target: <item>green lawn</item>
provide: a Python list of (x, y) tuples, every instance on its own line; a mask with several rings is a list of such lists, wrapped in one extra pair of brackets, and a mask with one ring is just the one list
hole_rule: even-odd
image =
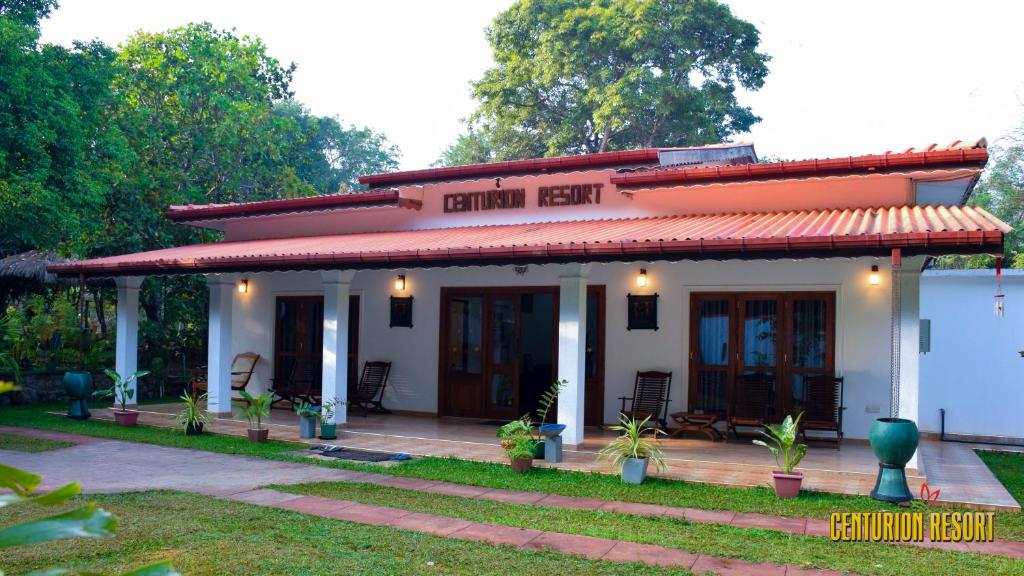
[(73, 446), (74, 442), (37, 438), (17, 434), (0, 432), (0, 450), (4, 450), (35, 453), (48, 451)]
[[(116, 572), (167, 558), (184, 575), (260, 574), (287, 575), (340, 574), (367, 575), (537, 575), (594, 574), (611, 575), (646, 574), (657, 576), (688, 573), (630, 564), (591, 561), (549, 552), (535, 552), (442, 538), (384, 527), (367, 526), (210, 498), (170, 492), (143, 492), (89, 497), (120, 518), (117, 538), (107, 540), (79, 539), (63, 541), (58, 545), (28, 546), (6, 549), (0, 557), (0, 568), (14, 574), (55, 566), (67, 566), (83, 570)], [(43, 514), (42, 508), (19, 506), (0, 509), (0, 526)]]
[[(506, 465), (437, 458), (420, 458), (387, 468), (339, 461), (309, 460), (288, 453), (307, 448), (304, 444), (275, 441), (256, 445), (240, 437), (211, 434), (187, 436), (176, 430), (143, 426), (128, 428), (101, 421), (77, 421), (47, 414), (45, 405), (25, 407), (8, 407), (0, 409), (0, 424), (63, 431), (85, 435), (162, 445), (260, 457), (339, 468), (365, 470), (396, 475), (491, 487), (635, 502), (825, 519), (834, 511), (872, 511), (896, 508), (866, 497), (804, 491), (798, 499), (780, 501), (769, 488), (727, 487), (701, 483), (651, 478), (641, 486), (626, 485), (612, 475), (538, 468), (525, 475), (512, 473)], [(996, 537), (1024, 541), (1024, 513), (1000, 513), (996, 515)]]
[(1017, 501), (1024, 506), (1024, 453), (1001, 452), (986, 450), (977, 450), (976, 452), (997, 478)]
[(563, 509), (530, 505), (508, 504), (363, 484), (334, 482), (271, 486), (282, 491), (341, 499), (426, 513), (441, 514), (473, 521), (661, 545), (697, 553), (731, 557), (754, 562), (771, 562), (865, 574), (902, 575), (926, 575), (946, 573), (953, 569), (960, 574), (1024, 574), (1024, 560), (1020, 560), (885, 544), (833, 543), (826, 538), (788, 534), (770, 530), (740, 528), (666, 518), (642, 517), (611, 512)]

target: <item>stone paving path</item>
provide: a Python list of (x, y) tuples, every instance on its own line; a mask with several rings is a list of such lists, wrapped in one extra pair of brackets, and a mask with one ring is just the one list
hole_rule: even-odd
[[(0, 452), (0, 461), (44, 476), (44, 488), (52, 488), (77, 479), (87, 492), (117, 492), (154, 489), (182, 490), (280, 508), (303, 506), (301, 512), (335, 518), (344, 511), (345, 520), (417, 530), (445, 536), (490, 541), (485, 536), (492, 533), (495, 538), (524, 538), (526, 533), (533, 534), (529, 540), (502, 542), (524, 547), (545, 547), (590, 558), (618, 560), (629, 551), (636, 552), (631, 561), (648, 561), (652, 556), (642, 551), (652, 546), (566, 534), (545, 533), (474, 523), (458, 519), (416, 513), (318, 497), (297, 495), (258, 488), (265, 485), (330, 481), (362, 482), (404, 489), (476, 499), (570, 509), (601, 510), (644, 516), (659, 516), (742, 527), (755, 527), (811, 536), (828, 537), (828, 522), (821, 520), (707, 510), (506, 490), (276, 461), (257, 458), (125, 442), (60, 433), (0, 426), (0, 431), (75, 441), (78, 447), (40, 453)], [(660, 547), (655, 565), (672, 558), (672, 566), (684, 566), (699, 572), (718, 562), (724, 574), (749, 569), (758, 574), (802, 574), (794, 567), (758, 565), (706, 556)], [(923, 546), (1024, 559), (1024, 542), (1000, 541), (989, 543), (919, 543)]]

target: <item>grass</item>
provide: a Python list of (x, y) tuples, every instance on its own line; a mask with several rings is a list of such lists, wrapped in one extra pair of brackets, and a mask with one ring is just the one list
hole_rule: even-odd
[(1024, 507), (1024, 453), (1003, 452), (988, 450), (977, 450), (976, 452), (1006, 489), (1020, 504)]
[[(377, 575), (493, 575), (520, 574), (562, 576), (566, 574), (624, 575), (642, 573), (657, 576), (686, 573), (637, 565), (586, 560), (550, 552), (537, 552), (449, 539), (384, 527), (367, 526), (188, 494), (169, 492), (141, 492), (90, 497), (121, 520), (116, 538), (107, 540), (77, 539), (63, 541), (58, 545), (26, 546), (4, 549), (0, 567), (14, 574), (57, 566), (108, 573), (121, 571), (159, 560), (170, 560), (182, 574), (293, 575), (330, 574)], [(19, 506), (0, 509), (0, 526), (43, 514), (42, 508)]]
[[(494, 488), (502, 488), (564, 495), (698, 508), (826, 519), (831, 512), (893, 510), (894, 506), (865, 497), (819, 492), (804, 491), (798, 499), (779, 500), (769, 488), (727, 487), (701, 483), (652, 478), (640, 486), (626, 485), (612, 475), (538, 468), (525, 475), (512, 473), (506, 465), (441, 458), (420, 458), (386, 468), (378, 466), (337, 461), (312, 460), (289, 453), (308, 448), (303, 444), (275, 441), (256, 445), (241, 437), (212, 434), (188, 437), (176, 430), (144, 426), (128, 428), (101, 421), (76, 421), (48, 414), (45, 406), (0, 408), (0, 424), (59, 431), (153, 444), (267, 458), (281, 461), (300, 462), (329, 467), (360, 470)], [(995, 534), (1000, 539), (1024, 540), (1024, 513), (996, 513)], [(1024, 463), (1017, 463), (1018, 472)]]
[(32, 437), (18, 434), (0, 432), (0, 450), (36, 453), (59, 449), (74, 446), (73, 442)]
[(367, 504), (394, 507), (417, 512), (441, 514), (473, 521), (653, 544), (700, 553), (737, 558), (753, 562), (769, 562), (793, 564), (806, 568), (818, 568), (869, 574), (896, 575), (925, 575), (949, 573), (1024, 574), (1024, 561), (998, 557), (884, 544), (834, 543), (825, 538), (790, 534), (769, 530), (732, 527), (667, 518), (642, 517), (612, 512), (564, 509), (531, 505), (510, 504), (433, 494), (367, 484), (329, 482), (294, 485), (278, 485), (272, 487), (281, 491), (355, 501)]

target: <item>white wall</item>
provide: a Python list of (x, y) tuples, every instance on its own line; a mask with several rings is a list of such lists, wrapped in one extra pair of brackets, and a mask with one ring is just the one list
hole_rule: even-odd
[(925, 271), (921, 281), (921, 318), (931, 320), (931, 352), (921, 356), (921, 381), (920, 422), (922, 431), (939, 432), (939, 408), (946, 409), (946, 432), (954, 434), (1024, 438), (1024, 360), (1019, 353), (1024, 347), (1024, 270), (1004, 270), (1002, 291), (1005, 295), (1005, 315), (1001, 320), (995, 316), (993, 308), (996, 283), (994, 270), (950, 270), (946, 271)]
[[(592, 264), (589, 283), (607, 286), (605, 393), (605, 422), (614, 422), (619, 408), (617, 397), (631, 395), (635, 371), (643, 369), (670, 370), (673, 374), (671, 411), (686, 408), (689, 304), (690, 291), (806, 290), (837, 292), (836, 372), (847, 377), (845, 426), (848, 437), (865, 438), (873, 418), (889, 415), (890, 292), (887, 273), (881, 286), (869, 286), (866, 279), (872, 263), (887, 269), (887, 261), (863, 258), (813, 260), (668, 262)], [(436, 413), (440, 293), (441, 286), (557, 286), (559, 265), (530, 266), (526, 275), (518, 276), (511, 266), (375, 271), (359, 271), (353, 282), (353, 293), (361, 295), (360, 360), (389, 360), (394, 362), (385, 402), (391, 408)], [(271, 376), (274, 329), (274, 300), (277, 295), (322, 294), (320, 275), (315, 272), (275, 272), (249, 275), (249, 293), (235, 294), (233, 352), (254, 351), (263, 355), (249, 388), (264, 390)], [(626, 331), (626, 293), (659, 293), (659, 331)], [(394, 277), (400, 272), (406, 274), (408, 295), (414, 295), (413, 328), (388, 328), (388, 312)], [(648, 270), (649, 284), (643, 291), (635, 287), (635, 275), (642, 266)]]

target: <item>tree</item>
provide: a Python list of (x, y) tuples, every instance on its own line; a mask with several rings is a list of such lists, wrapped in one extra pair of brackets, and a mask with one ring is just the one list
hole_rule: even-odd
[(6, 17), (23, 25), (37, 28), (40, 20), (44, 19), (54, 10), (59, 7), (57, 0), (0, 0), (0, 17)]
[(759, 118), (738, 102), (734, 92), (738, 85), (753, 91), (762, 87), (769, 57), (757, 51), (760, 36), (754, 25), (734, 17), (728, 7), (712, 0), (569, 0), (545, 1), (521, 0), (497, 17), (486, 32), (496, 63), (472, 88), (480, 104), (470, 123), (488, 134), (497, 160), (528, 156), (588, 153), (647, 146), (686, 146), (720, 142), (737, 133), (747, 131)]

